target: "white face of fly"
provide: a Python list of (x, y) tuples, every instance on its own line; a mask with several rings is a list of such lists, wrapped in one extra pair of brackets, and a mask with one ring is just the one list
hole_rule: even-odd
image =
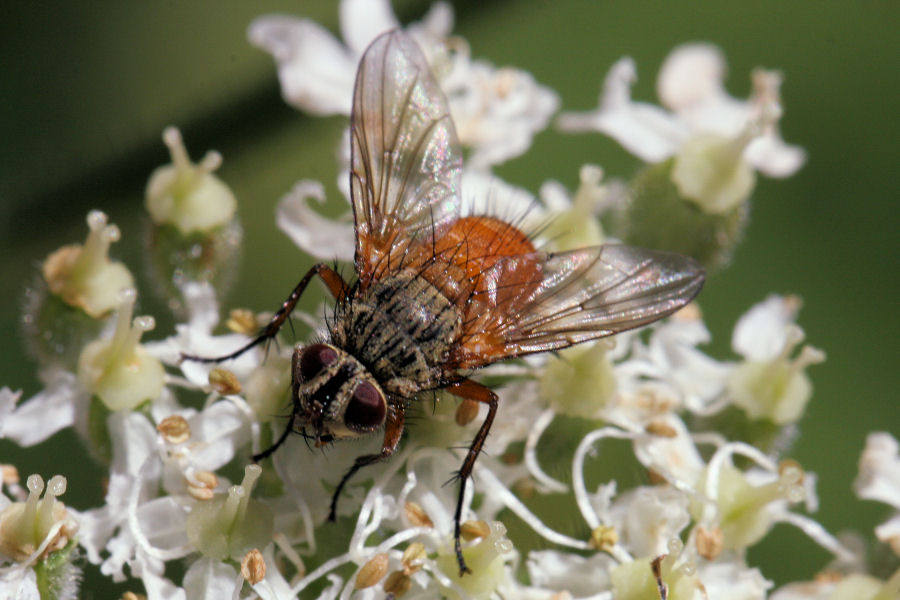
[(294, 394), (299, 408), (298, 422), (304, 427), (312, 428), (317, 447), (335, 439), (359, 437), (380, 427), (384, 422), (387, 411), (387, 403), (384, 393), (362, 364), (346, 352), (328, 344), (319, 343), (306, 346), (298, 346), (294, 349), (292, 378)]

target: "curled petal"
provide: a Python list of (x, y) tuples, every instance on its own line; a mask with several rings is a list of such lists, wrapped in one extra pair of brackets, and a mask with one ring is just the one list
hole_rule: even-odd
[(692, 109), (697, 106), (706, 104), (724, 95), (723, 81), (726, 73), (726, 64), (721, 51), (714, 45), (701, 43), (679, 45), (668, 55), (660, 70), (657, 82), (657, 92), (663, 104), (675, 112)]
[(860, 498), (886, 503), (900, 510), (900, 446), (895, 438), (887, 432), (875, 432), (868, 435), (866, 446), (859, 463), (859, 474), (854, 484), (854, 489)]
[(791, 296), (785, 297), (774, 295), (755, 305), (737, 321), (733, 335), (732, 347), (735, 352), (751, 360), (770, 360), (778, 356), (789, 342), (788, 337), (792, 328), (787, 327), (794, 322), (800, 303), (798, 298)]
[(305, 180), (297, 183), (289, 194), (279, 202), (276, 213), (277, 226), (292, 239), (296, 245), (316, 258), (328, 260), (338, 259), (347, 261), (352, 260), (354, 248), (354, 234), (353, 225), (348, 222), (341, 222), (328, 219), (315, 212), (309, 205), (309, 198), (321, 203), (325, 201), (325, 190), (319, 182)]
[(627, 150), (646, 162), (659, 162), (674, 154), (688, 136), (690, 131), (672, 115), (660, 108), (647, 103), (633, 102), (630, 95), (631, 84), (636, 80), (636, 69), (633, 59), (625, 57), (613, 66), (606, 78), (598, 110), (585, 113), (564, 113), (558, 120), (559, 127), (565, 131), (599, 131), (613, 138)]
[(791, 176), (802, 167), (806, 160), (806, 153), (804, 149), (798, 146), (788, 144), (781, 138), (779, 133), (774, 129), (762, 135), (749, 143), (744, 153), (745, 159), (756, 169), (765, 175), (776, 178), (785, 178)]
[(342, 37), (353, 54), (357, 57), (361, 56), (370, 43), (380, 34), (400, 26), (388, 0), (343, 0), (340, 4), (340, 27)]

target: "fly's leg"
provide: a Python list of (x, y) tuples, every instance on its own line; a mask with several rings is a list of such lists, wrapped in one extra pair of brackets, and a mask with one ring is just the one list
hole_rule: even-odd
[(460, 488), (454, 518), (454, 548), (461, 576), (472, 571), (467, 566), (463, 557), (461, 543), (461, 520), (466, 484), (472, 473), (476, 459), (481, 451), (495, 417), (498, 405), (498, 396), (491, 390), (483, 385), (468, 379), (464, 379), (447, 387), (448, 392), (465, 400), (470, 400), (489, 405), (489, 409), (486, 417), (471, 444), (459, 472)]
[(337, 504), (340, 494), (348, 481), (359, 470), (364, 467), (389, 458), (397, 450), (405, 425), (405, 406), (400, 403), (389, 404), (386, 417), (384, 437), (381, 452), (377, 454), (359, 456), (349, 470), (345, 473), (333, 494), (330, 506), (328, 520), (333, 522), (336, 518)]
[(320, 263), (313, 266), (300, 281), (269, 322), (254, 339), (244, 346), (229, 354), (216, 357), (204, 357), (182, 354), (182, 360), (188, 360), (206, 363), (214, 362), (216, 363), (235, 358), (260, 344), (273, 338), (289, 318), (305, 289), (314, 276), (317, 276), (323, 281), (330, 292), (338, 302), (343, 301), (349, 292), (349, 286), (335, 270), (324, 264)]

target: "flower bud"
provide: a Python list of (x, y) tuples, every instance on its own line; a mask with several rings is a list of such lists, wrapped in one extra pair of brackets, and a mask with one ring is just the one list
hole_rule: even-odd
[(669, 552), (654, 559), (642, 558), (620, 564), (611, 571), (611, 578), (615, 600), (642, 600), (648, 598), (659, 598), (660, 585), (665, 586), (671, 599), (702, 597), (699, 593), (703, 588), (693, 563), (682, 555), (683, 545), (679, 538), (673, 538), (669, 543)]
[(243, 386), (244, 396), (258, 419), (262, 421), (272, 420), (284, 414), (286, 407), (290, 406), (291, 374), (290, 359), (272, 354), (266, 361), (251, 372)]
[[(721, 547), (725, 549), (733, 549), (742, 550), (755, 544), (767, 534), (774, 524), (775, 511), (771, 510), (770, 503), (784, 501), (794, 503), (802, 501), (806, 494), (803, 484), (803, 472), (794, 462), (782, 469), (776, 480), (766, 484), (753, 486), (742, 471), (729, 464), (723, 464), (718, 475), (718, 489), (716, 495), (718, 527), (721, 531)], [(696, 503), (690, 508), (694, 518), (699, 520), (702, 512), (702, 507)]]
[[(0, 573), (18, 569), (33, 569), (37, 592), (40, 598), (76, 598), (77, 586), (81, 578), (81, 569), (77, 564), (79, 556), (73, 537), (77, 531), (77, 524), (69, 515), (64, 505), (56, 499), (66, 491), (66, 479), (60, 475), (50, 478), (43, 499), (39, 497), (44, 490), (44, 481), (39, 475), (33, 474), (27, 479), (28, 496), (25, 501), (8, 504), (0, 514), (0, 555), (4, 555), (21, 564), (17, 566), (0, 569)], [(21, 586), (18, 593), (31, 597)], [(9, 589), (0, 581), (0, 590)]]
[(611, 362), (606, 355), (608, 342), (602, 341), (596, 343), (584, 344), (563, 350), (556, 355), (549, 357), (539, 380), (539, 396), (542, 401), (558, 412), (566, 415), (587, 418), (596, 418), (598, 414), (612, 398), (616, 390), (616, 382)]
[(151, 272), (159, 284), (156, 289), (160, 291), (172, 310), (178, 314), (185, 313), (185, 303), (181, 290), (184, 284), (190, 282), (209, 282), (221, 296), (231, 285), (239, 258), (242, 229), (236, 217), (236, 200), (229, 188), (211, 173), (221, 164), (221, 155), (210, 151), (198, 165), (190, 161), (179, 131), (171, 126), (164, 131), (163, 138), (172, 155), (172, 164), (159, 167), (151, 176), (146, 189), (145, 205), (151, 217), (153, 226), (148, 237), (150, 248)]
[[(614, 234), (631, 245), (677, 252), (691, 256), (710, 269), (722, 267), (728, 260), (741, 239), (749, 211), (746, 202), (732, 202), (727, 210), (718, 205), (716, 210), (706, 210), (696, 201), (685, 196), (674, 180), (677, 157), (644, 168), (632, 182), (630, 200), (614, 219), (611, 225)], [(691, 177), (679, 171), (679, 176), (687, 180)], [(696, 152), (713, 150), (698, 147)], [(681, 171), (687, 168), (681, 164)]]
[(226, 494), (219, 494), (209, 501), (197, 503), (187, 517), (187, 535), (192, 544), (205, 556), (220, 560), (230, 559), (240, 560), (250, 549), (264, 547), (271, 541), (274, 528), (272, 512), (261, 502), (249, 497), (262, 469), (256, 464), (246, 466), (244, 479), (240, 485), (232, 486)]
[(23, 320), (24, 330), (30, 353), (44, 366), (61, 363), (64, 368), (74, 370), (78, 355), (86, 342), (97, 337), (105, 323), (105, 319), (118, 304), (120, 290), (134, 285), (133, 276), (122, 263), (110, 261), (109, 252), (111, 244), (120, 238), (119, 228), (107, 223), (107, 215), (97, 210), (90, 212), (87, 218), (89, 233), (84, 245), (76, 244), (61, 247), (47, 257), (42, 265), (40, 280), (27, 290)]
[(157, 168), (149, 179), (146, 190), (145, 206), (155, 225), (172, 225), (184, 235), (200, 232), (207, 232), (229, 223), (235, 216), (237, 205), (235, 197), (227, 186), (212, 174), (222, 163), (221, 155), (216, 152), (209, 152), (199, 164), (191, 163), (179, 130), (169, 126), (163, 133), (163, 140), (168, 147), (172, 158), (172, 164)]
[[(564, 250), (603, 244), (603, 232), (597, 216), (597, 209), (608, 193), (606, 186), (602, 184), (603, 170), (597, 165), (583, 165), (580, 171), (580, 183), (571, 200), (571, 205), (561, 212), (556, 213), (541, 236), (552, 242), (554, 248)], [(542, 188), (542, 196), (546, 196), (549, 192), (546, 188)]]
[(101, 400), (109, 411), (132, 410), (144, 401), (156, 399), (163, 390), (165, 372), (159, 360), (147, 353), (139, 343), (143, 333), (154, 328), (156, 322), (150, 316), (137, 317), (131, 321), (136, 295), (132, 288), (122, 291), (120, 307), (118, 311), (116, 328), (112, 338), (96, 340), (85, 347), (78, 360), (78, 380), (84, 389)]
[(825, 361), (825, 353), (809, 345), (803, 346), (796, 358), (791, 356), (794, 350), (803, 340), (803, 332), (795, 325), (790, 325), (786, 336), (786, 342), (781, 352), (770, 360), (747, 360), (738, 365), (727, 380), (726, 386), (734, 404), (746, 412), (750, 419), (767, 419), (778, 426), (796, 422), (801, 416), (812, 394), (812, 385), (805, 371), (807, 367)]

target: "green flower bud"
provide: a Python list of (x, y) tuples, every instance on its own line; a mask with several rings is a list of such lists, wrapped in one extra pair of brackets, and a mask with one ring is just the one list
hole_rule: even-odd
[(559, 413), (585, 418), (597, 418), (598, 414), (612, 398), (616, 390), (616, 381), (611, 362), (606, 355), (609, 344), (606, 340), (590, 344), (584, 344), (564, 350), (548, 358), (538, 383), (540, 399)]
[[(642, 558), (629, 562), (625, 562), (612, 569), (611, 577), (615, 600), (640, 600), (659, 597), (659, 584), (650, 558)], [(703, 588), (693, 563), (680, 560), (684, 544), (675, 537), (669, 542), (670, 553), (659, 558), (659, 575), (663, 585), (667, 587), (669, 600), (690, 600), (697, 597), (697, 592)]]
[[(776, 501), (801, 502), (805, 496), (803, 485), (803, 470), (793, 463), (786, 463), (777, 480), (770, 483), (757, 486), (751, 484), (743, 472), (731, 465), (723, 465), (718, 474), (719, 479), (716, 500), (718, 516), (718, 523), (723, 535), (723, 548), (728, 549), (744, 549), (755, 544), (765, 536), (774, 524), (774, 514), (769, 505)], [(703, 505), (699, 501), (692, 504), (691, 512), (695, 519), (700, 520), (703, 512)], [(706, 484), (707, 471), (701, 483), (701, 490)]]
[(615, 216), (611, 225), (616, 236), (631, 245), (677, 252), (694, 257), (708, 269), (715, 269), (725, 265), (742, 237), (747, 217), (748, 207), (746, 202), (742, 202), (723, 212), (707, 212), (695, 201), (684, 196), (672, 178), (676, 157), (661, 163), (645, 167), (632, 182), (630, 199), (620, 213)]
[(290, 408), (291, 372), (291, 360), (282, 356), (273, 355), (251, 372), (243, 386), (243, 391), (245, 398), (259, 420), (264, 421), (269, 421), (284, 415), (286, 408)]
[(253, 488), (262, 471), (258, 465), (252, 464), (246, 467), (243, 483), (231, 487), (226, 494), (218, 494), (210, 500), (197, 503), (187, 517), (187, 534), (190, 541), (201, 553), (208, 557), (220, 560), (232, 559), (238, 561), (250, 550), (256, 548), (264, 548), (271, 541), (274, 529), (273, 514), (263, 503), (250, 497)]
[(212, 174), (222, 163), (221, 155), (210, 151), (198, 165), (191, 162), (178, 129), (170, 127), (163, 132), (163, 139), (170, 151), (173, 163), (156, 169), (147, 183), (145, 205), (155, 225), (172, 225), (185, 235), (197, 232), (207, 232), (227, 224), (234, 218), (237, 203), (229, 188)]
[(163, 389), (165, 372), (159, 360), (147, 353), (139, 343), (143, 333), (153, 329), (155, 325), (154, 319), (148, 316), (138, 317), (131, 321), (136, 295), (133, 289), (122, 290), (122, 301), (118, 312), (116, 328), (112, 338), (97, 340), (87, 345), (82, 352), (78, 364), (78, 380), (85, 390), (99, 398), (110, 411), (131, 410), (144, 401), (157, 398)]
[(220, 297), (229, 289), (234, 280), (243, 232), (236, 215), (236, 199), (228, 187), (211, 173), (221, 164), (221, 155), (210, 151), (199, 165), (190, 161), (178, 130), (172, 126), (164, 131), (163, 139), (171, 151), (172, 164), (160, 167), (152, 174), (147, 186), (145, 203), (153, 224), (148, 236), (151, 272), (159, 284), (156, 288), (178, 316), (185, 316), (184, 284), (191, 282), (211, 283)]
[(52, 599), (76, 598), (77, 583), (80, 579), (80, 569), (74, 564), (78, 556), (73, 538), (77, 531), (77, 523), (70, 518), (65, 505), (56, 499), (66, 492), (67, 483), (66, 478), (60, 475), (53, 476), (48, 483), (42, 499), (41, 495), (45, 490), (44, 480), (36, 473), (27, 478), (28, 497), (25, 502), (15, 502), (8, 505), (0, 515), (0, 552), (18, 562), (26, 563), (36, 559), (33, 565), (41, 598)]
[(120, 289), (134, 286), (133, 276), (124, 265), (110, 260), (109, 251), (111, 244), (120, 238), (119, 228), (107, 224), (107, 216), (99, 211), (92, 211), (86, 219), (90, 230), (85, 243), (64, 246), (49, 255), (42, 265), (40, 279), (26, 291), (23, 327), (29, 351), (42, 366), (61, 364), (63, 368), (74, 371), (78, 356), (86, 343), (98, 336), (111, 312), (118, 305)]
[(804, 346), (796, 357), (790, 357), (794, 349), (803, 339), (803, 331), (792, 325), (784, 349), (776, 358), (766, 361), (748, 360), (740, 364), (728, 378), (726, 386), (734, 404), (744, 410), (750, 419), (767, 419), (778, 426), (796, 422), (802, 415), (806, 405), (812, 394), (812, 385), (805, 371), (808, 366), (822, 362), (826, 359), (822, 350), (809, 346)]
[(604, 239), (602, 229), (596, 214), (598, 205), (608, 193), (606, 187), (602, 185), (603, 169), (594, 165), (583, 165), (580, 171), (580, 184), (573, 197), (570, 208), (564, 212), (555, 215), (541, 236), (550, 240), (555, 248), (564, 250), (602, 244)]
[(7, 506), (0, 515), (0, 551), (18, 561), (26, 560), (36, 551), (57, 523), (64, 523), (42, 553), (43, 557), (66, 546), (71, 538), (77, 530), (77, 524), (69, 519), (65, 505), (55, 499), (65, 493), (67, 484), (65, 477), (58, 475), (51, 478), (43, 498), (40, 496), (45, 490), (44, 480), (35, 473), (27, 478), (28, 497), (25, 502), (14, 502)]

